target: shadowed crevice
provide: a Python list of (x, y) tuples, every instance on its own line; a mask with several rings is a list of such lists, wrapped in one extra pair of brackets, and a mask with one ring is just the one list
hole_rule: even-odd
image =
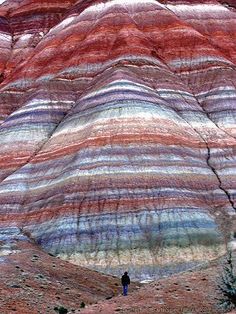
[(236, 211), (236, 208), (229, 192), (224, 188), (220, 177), (217, 171), (211, 163), (210, 158), (211, 160), (211, 152), (209, 147), (207, 143), (208, 142), (205, 142), (207, 147), (207, 164), (211, 169), (213, 173), (214, 173), (216, 177), (219, 182), (219, 188), (224, 192), (228, 199), (233, 209)]

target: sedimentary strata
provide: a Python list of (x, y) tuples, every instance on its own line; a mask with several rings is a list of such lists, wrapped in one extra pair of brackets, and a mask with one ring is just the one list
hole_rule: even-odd
[(236, 186), (235, 165), (236, 130), (235, 125), (235, 38), (236, 10), (217, 1), (156, 1), (152, 0), (70, 1), (46, 1), (39, 5), (36, 0), (6, 2), (0, 9), (1, 23), (1, 44), (0, 57), (2, 61), (0, 94), (1, 131), (0, 169), (1, 239), (6, 242), (13, 237), (28, 236), (48, 251), (82, 265), (113, 273), (119, 273), (124, 267), (131, 268), (137, 278), (160, 275), (192, 267), (197, 263), (221, 255), (235, 212), (235, 190)]

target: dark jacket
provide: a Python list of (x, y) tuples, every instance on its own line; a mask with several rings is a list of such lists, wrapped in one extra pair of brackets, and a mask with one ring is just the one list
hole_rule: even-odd
[(124, 274), (121, 279), (121, 282), (123, 286), (131, 284), (130, 283), (130, 279), (128, 275)]

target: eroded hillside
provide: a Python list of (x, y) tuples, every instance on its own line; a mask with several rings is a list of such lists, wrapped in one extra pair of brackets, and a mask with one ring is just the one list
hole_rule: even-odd
[(234, 229), (236, 176), (235, 178), (235, 150), (236, 144), (235, 113), (236, 11), (232, 1), (156, 1), (152, 0), (70, 1), (24, 1), (6, 1), (0, 8), (1, 62), (0, 111), (1, 116), (0, 137), (1, 146), (0, 155), (0, 239), (6, 246), (13, 238), (23, 242), (30, 238), (47, 251), (80, 265), (118, 275), (126, 268), (132, 270), (134, 277), (138, 279), (157, 277), (187, 269), (224, 253), (226, 243)]

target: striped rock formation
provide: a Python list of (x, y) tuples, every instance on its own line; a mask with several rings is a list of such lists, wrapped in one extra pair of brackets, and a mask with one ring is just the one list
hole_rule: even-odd
[(236, 183), (235, 162), (236, 136), (236, 87), (236, 9), (230, 1), (205, 0), (198, 1), (112, 0), (51, 0), (47, 1), (16, 0), (5, 2), (0, 8), (1, 23), (0, 34), (1, 45), (0, 126), (0, 238), (5, 247), (14, 240), (33, 240), (47, 251), (78, 264), (117, 275), (125, 269), (131, 269), (134, 278), (148, 278), (186, 269), (222, 254), (234, 224)]

